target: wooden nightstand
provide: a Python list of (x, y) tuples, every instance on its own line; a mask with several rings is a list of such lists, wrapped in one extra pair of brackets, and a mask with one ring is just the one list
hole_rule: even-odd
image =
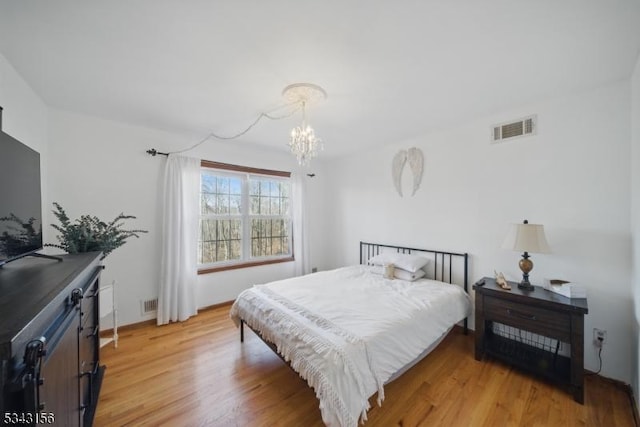
[[(574, 398), (578, 403), (584, 403), (584, 315), (588, 313), (587, 299), (571, 299), (536, 286), (534, 291), (523, 291), (517, 287), (517, 283), (509, 282), (512, 288), (510, 291), (501, 289), (492, 278), (484, 277), (484, 286), (474, 285), (475, 293), (475, 359), (481, 361), (485, 353), (492, 356), (551, 380), (569, 385), (572, 389)], [(570, 344), (570, 357), (559, 354), (560, 342)]]

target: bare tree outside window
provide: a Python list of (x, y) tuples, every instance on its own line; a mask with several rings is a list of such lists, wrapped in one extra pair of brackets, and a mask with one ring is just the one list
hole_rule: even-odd
[(290, 184), (286, 182), (263, 179), (250, 179), (250, 191), (249, 195), (251, 209), (250, 213), (251, 227), (251, 256), (255, 257), (275, 255), (285, 255), (290, 253), (290, 234), (289, 208)]
[(203, 167), (201, 175), (200, 228), (198, 247), (198, 264), (202, 266), (210, 266), (248, 262), (265, 259), (288, 258), (292, 256), (292, 227), (290, 210), (291, 184), (288, 176), (264, 176), (241, 171), (221, 170)]

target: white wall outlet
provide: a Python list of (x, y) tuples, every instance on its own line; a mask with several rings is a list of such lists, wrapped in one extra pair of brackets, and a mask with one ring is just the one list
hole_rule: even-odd
[(593, 330), (593, 341), (595, 346), (597, 347), (601, 347), (606, 341), (606, 330), (595, 328)]

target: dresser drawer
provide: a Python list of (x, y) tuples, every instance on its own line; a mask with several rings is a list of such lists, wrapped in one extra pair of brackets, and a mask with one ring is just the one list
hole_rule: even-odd
[(570, 327), (571, 323), (569, 313), (557, 312), (547, 309), (496, 298), (484, 295), (484, 316), (486, 320), (490, 320), (552, 338), (567, 342), (571, 340), (571, 332)]

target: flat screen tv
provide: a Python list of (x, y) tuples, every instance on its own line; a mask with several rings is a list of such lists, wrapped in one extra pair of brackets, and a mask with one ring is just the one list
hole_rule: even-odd
[[(43, 247), (42, 230), (42, 211), (40, 171), (40, 154), (9, 135), (0, 130), (0, 266), (8, 262), (33, 253)], [(0, 107), (0, 128), (2, 111)]]

